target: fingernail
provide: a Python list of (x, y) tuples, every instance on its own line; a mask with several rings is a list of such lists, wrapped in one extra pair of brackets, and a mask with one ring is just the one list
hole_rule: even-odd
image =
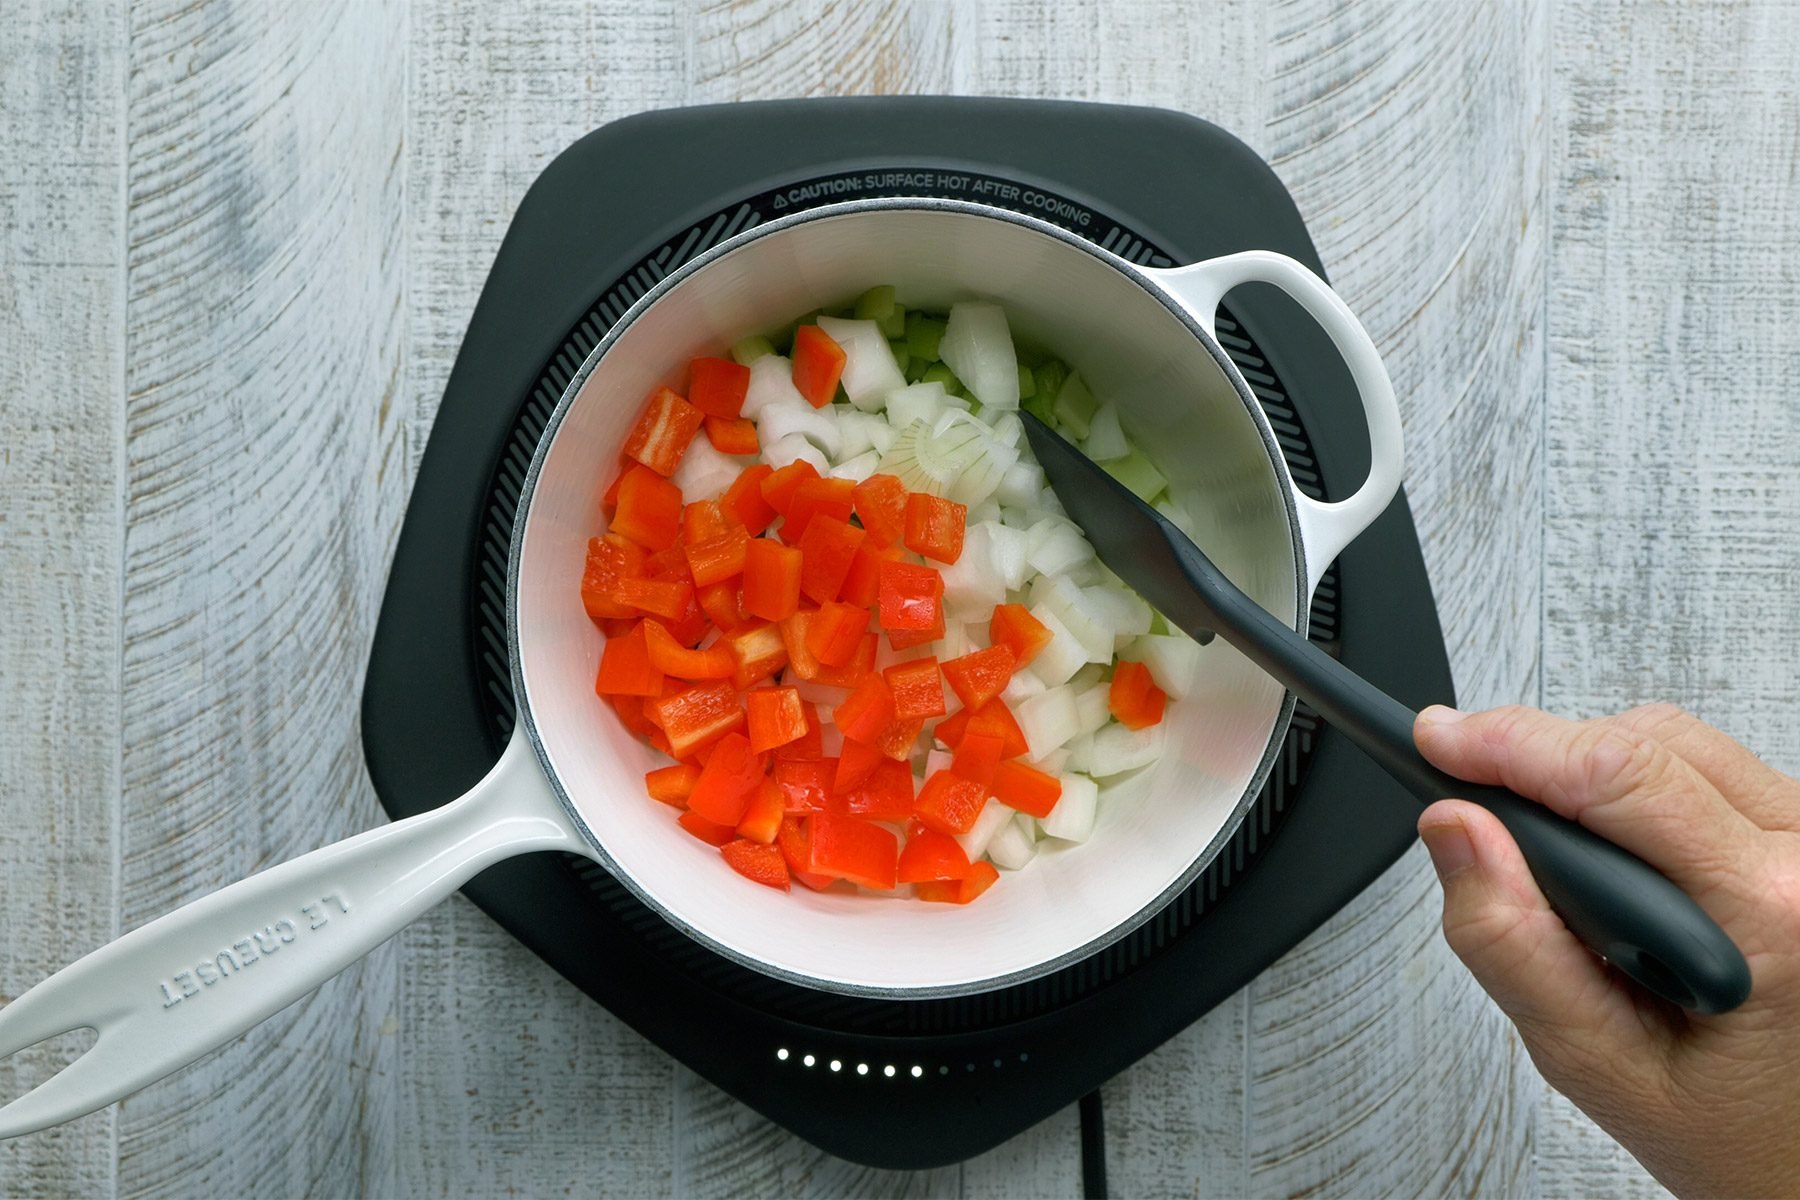
[(1423, 723), (1435, 725), (1449, 725), (1458, 723), (1466, 719), (1468, 714), (1454, 708), (1442, 705), (1431, 705), (1420, 712), (1419, 718)]
[(1459, 819), (1451, 823), (1430, 825), (1421, 830), (1421, 835), (1440, 880), (1445, 882), (1474, 864), (1474, 850), (1466, 829)]

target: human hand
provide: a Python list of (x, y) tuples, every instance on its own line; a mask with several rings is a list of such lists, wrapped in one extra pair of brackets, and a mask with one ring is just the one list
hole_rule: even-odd
[(1439, 706), (1425, 710), (1414, 729), (1422, 754), (1442, 770), (1470, 782), (1504, 785), (1633, 852), (1686, 890), (1742, 949), (1752, 970), (1752, 994), (1738, 1010), (1711, 1016), (1684, 1012), (1640, 990), (1589, 952), (1552, 912), (1507, 831), (1488, 811), (1461, 800), (1441, 800), (1424, 811), (1418, 825), (1444, 887), (1444, 933), (1451, 947), (1516, 1026), (1538, 1070), (1670, 1188), (1681, 1195), (1800, 1196), (1800, 1143), (1791, 1132), (1800, 1121), (1800, 782), (1769, 767), (1733, 739), (1672, 706), (1654, 706), (1579, 724), (1521, 706), (1465, 716)]

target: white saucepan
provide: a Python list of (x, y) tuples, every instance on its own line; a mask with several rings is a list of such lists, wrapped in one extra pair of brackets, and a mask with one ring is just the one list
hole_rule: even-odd
[[(667, 920), (717, 952), (800, 985), (859, 995), (917, 999), (990, 989), (1047, 973), (1128, 933), (1184, 888), (1228, 840), (1269, 773), (1292, 708), (1285, 691), (1220, 641), (1205, 649), (1197, 690), (1170, 708), (1169, 749), (1128, 802), (1105, 806), (1089, 842), (1045, 851), (967, 908), (853, 894), (772, 891), (739, 880), (644, 793), (643, 775), (660, 757), (626, 731), (593, 691), (602, 640), (577, 594), (587, 540), (602, 528), (600, 499), (643, 398), (658, 384), (678, 385), (687, 360), (884, 283), (909, 307), (941, 308), (970, 296), (1000, 301), (1017, 335), (1053, 350), (1080, 371), (1096, 395), (1118, 401), (1128, 433), (1152, 454), (1196, 524), (1195, 541), (1244, 591), (1281, 620), (1303, 630), (1311, 594), (1327, 564), (1386, 507), (1400, 482), (1401, 438), (1393, 390), (1369, 337), (1337, 296), (1303, 265), (1274, 253), (1250, 252), (1168, 270), (1143, 270), (1060, 229), (1009, 211), (943, 200), (876, 200), (826, 207), (772, 222), (727, 241), (673, 273), (626, 314), (578, 371), (544, 433), (518, 506), (507, 603), (519, 727), (494, 770), (466, 795), (440, 808), (318, 850), (196, 901), (93, 952), (0, 1010), (0, 1056), (77, 1027), (99, 1031), (94, 1047), (49, 1081), (0, 1110), (0, 1136), (13, 1136), (83, 1115), (177, 1070), (314, 989), (497, 860), (539, 850), (571, 851), (599, 861)], [(1213, 335), (1214, 310), (1229, 288), (1254, 279), (1281, 286), (1320, 322), (1348, 363), (1366, 411), (1373, 468), (1349, 500), (1323, 505), (1297, 492), (1260, 405)]]

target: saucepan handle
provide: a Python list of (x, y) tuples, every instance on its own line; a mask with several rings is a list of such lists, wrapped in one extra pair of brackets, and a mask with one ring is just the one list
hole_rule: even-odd
[(1325, 331), (1348, 366), (1362, 402), (1370, 440), (1371, 464), (1368, 476), (1353, 496), (1331, 503), (1313, 500), (1294, 488), (1307, 572), (1307, 595), (1311, 596), (1325, 570), (1344, 548), (1386, 509), (1400, 485), (1403, 451), (1400, 417), (1391, 381), (1371, 338), (1345, 303), (1322, 279), (1294, 258), (1270, 251), (1246, 251), (1186, 266), (1145, 272), (1184, 306), (1210, 332), (1214, 332), (1217, 304), (1230, 289), (1247, 282), (1267, 282), (1280, 288), (1307, 310)]
[(176, 1071), (299, 999), (378, 946), (486, 866), (507, 857), (536, 850), (586, 851), (587, 845), (557, 801), (524, 733), (517, 733), (494, 770), (466, 795), (441, 808), (354, 836), (248, 878), (142, 926), (59, 971), (0, 1010), (0, 1058), (64, 1032), (91, 1027), (99, 1033), (93, 1047), (52, 1078), (0, 1110), (0, 1138), (21, 1135), (85, 1115)]

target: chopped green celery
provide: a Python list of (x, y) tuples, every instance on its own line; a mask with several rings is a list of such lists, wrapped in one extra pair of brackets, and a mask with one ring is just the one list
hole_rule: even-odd
[(892, 312), (885, 317), (878, 319), (877, 323), (884, 336), (891, 339), (903, 339), (905, 334), (905, 327), (906, 311), (903, 306), (896, 304)]
[(1102, 468), (1145, 502), (1150, 504), (1167, 486), (1166, 479), (1140, 450), (1134, 447), (1126, 457), (1103, 464)]
[(905, 315), (905, 335), (911, 354), (935, 363), (940, 357), (940, 343), (947, 326), (946, 320), (933, 318), (921, 312), (913, 311)]
[(970, 406), (969, 410), (972, 415), (979, 415), (983, 407), (978, 399), (971, 393), (965, 391), (958, 394), (967, 400)]
[(1049, 359), (1047, 355), (1028, 344), (1022, 343), (1015, 339), (1015, 358), (1019, 365), (1033, 370)]
[(1172, 634), (1172, 627), (1159, 611), (1153, 609), (1150, 631), (1151, 635), (1166, 636)]
[(907, 364), (902, 368), (904, 376), (908, 384), (919, 383), (926, 372), (933, 365), (930, 361), (915, 355), (910, 355)]
[(854, 314), (856, 319), (879, 321), (892, 313), (895, 307), (895, 288), (890, 285), (883, 285), (868, 290), (857, 299), (854, 306)]
[(1035, 379), (1031, 369), (1021, 364), (1018, 368), (1019, 384), (1019, 393), (1022, 401), (1031, 397), (1035, 394)]
[(801, 325), (816, 324), (817, 318), (825, 311), (816, 309), (803, 315), (776, 332), (769, 335), (769, 339), (775, 347), (777, 353), (784, 355), (791, 355), (795, 333)]
[(1034, 368), (1035, 393), (1041, 397), (1044, 404), (1049, 405), (1053, 403), (1068, 374), (1068, 369), (1060, 360), (1050, 359)]
[(1085, 438), (1098, 405), (1085, 383), (1078, 374), (1070, 373), (1057, 392), (1055, 400), (1055, 411), (1060, 420), (1080, 437)]
[(960, 381), (949, 368), (940, 362), (935, 362), (921, 375), (920, 382), (937, 382), (943, 385), (947, 393), (960, 394), (962, 386)]
[(1053, 402), (1050, 396), (1038, 389), (1032, 396), (1022, 399), (1021, 407), (1035, 416), (1052, 429), (1058, 428), (1058, 423), (1053, 410)]
[(758, 359), (775, 353), (774, 346), (768, 338), (756, 335), (745, 338), (734, 344), (729, 352), (732, 359), (740, 365), (748, 366)]
[(904, 375), (910, 364), (911, 356), (906, 343), (902, 340), (893, 340), (888, 343), (895, 360), (896, 365)]

